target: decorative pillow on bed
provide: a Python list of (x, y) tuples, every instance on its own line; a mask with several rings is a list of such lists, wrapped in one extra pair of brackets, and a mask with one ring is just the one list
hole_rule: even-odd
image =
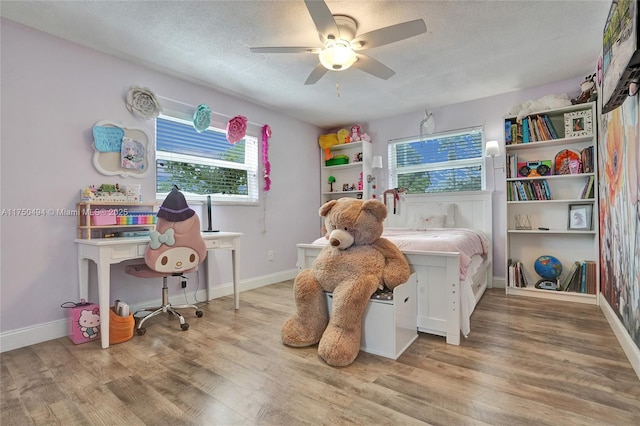
[(455, 228), (455, 212), (456, 204), (437, 204), (439, 205), (429, 206), (429, 213), (419, 214), (416, 218), (415, 227), (417, 230), (421, 230), (433, 228)]
[(445, 215), (424, 215), (416, 217), (415, 229), (419, 231), (428, 229), (437, 228), (445, 228), (445, 219), (446, 219)]

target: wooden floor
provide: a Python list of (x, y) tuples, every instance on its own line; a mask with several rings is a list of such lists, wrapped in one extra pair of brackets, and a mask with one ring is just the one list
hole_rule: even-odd
[(280, 326), (293, 309), (291, 281), (241, 293), (241, 309), (234, 312), (232, 297), (221, 298), (203, 305), (204, 318), (190, 318), (191, 329), (182, 333), (175, 318), (158, 318), (149, 322), (147, 334), (102, 351), (97, 341), (75, 346), (65, 337), (1, 354), (1, 426), (18, 425), (334, 425), (401, 425), (422, 424), (445, 425), (640, 425), (640, 383), (598, 307), (503, 295), (503, 290), (487, 290), (472, 316), (472, 333), (459, 347), (446, 345), (444, 338), (424, 334), (396, 361), (361, 352), (354, 364), (344, 368), (329, 367), (316, 355), (317, 347), (291, 348), (280, 344)]

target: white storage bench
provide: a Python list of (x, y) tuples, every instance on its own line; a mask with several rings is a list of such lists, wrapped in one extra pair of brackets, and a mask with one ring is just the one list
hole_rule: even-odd
[[(411, 344), (418, 337), (417, 328), (417, 286), (416, 276), (414, 272), (406, 283), (395, 288), (393, 292), (393, 300), (370, 299), (364, 314), (360, 349), (365, 352), (389, 358), (396, 360)], [(332, 304), (332, 293), (326, 293), (328, 308), (331, 316)]]

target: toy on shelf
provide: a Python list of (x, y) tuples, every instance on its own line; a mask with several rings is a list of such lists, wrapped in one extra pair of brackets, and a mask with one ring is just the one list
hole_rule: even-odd
[(340, 129), (337, 133), (338, 144), (344, 144), (349, 142), (350, 132), (346, 129)]
[(331, 152), (331, 147), (339, 144), (338, 138), (336, 133), (332, 133), (319, 136), (319, 146), (323, 149), (325, 154), (324, 159), (327, 160), (331, 159), (333, 156)]
[(328, 182), (330, 186), (330, 192), (334, 192), (333, 187), (333, 183), (337, 182), (336, 181), (336, 178), (333, 176), (329, 176), (328, 178)]
[(126, 185), (122, 189), (118, 183), (115, 184), (103, 184), (96, 188), (94, 185), (87, 186), (85, 189), (81, 190), (80, 199), (81, 202), (101, 203), (138, 203), (142, 202), (141, 197), (141, 186), (138, 184), (130, 185)]
[(359, 125), (355, 125), (351, 127), (350, 141), (352, 142), (356, 142), (361, 140), (361, 128)]

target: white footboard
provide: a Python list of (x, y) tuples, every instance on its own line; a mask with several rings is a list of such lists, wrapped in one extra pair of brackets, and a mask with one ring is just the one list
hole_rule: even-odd
[(461, 298), (459, 275), (459, 253), (436, 252), (403, 251), (412, 269), (417, 274), (417, 327), (419, 331), (436, 335), (445, 336), (447, 344), (460, 345), (460, 316)]
[[(412, 273), (415, 272), (417, 276), (417, 311), (416, 326), (419, 331), (436, 335), (445, 336), (447, 344), (460, 345), (460, 316), (461, 296), (459, 278), (459, 258), (457, 253), (439, 252), (403, 251), (411, 267)], [(321, 250), (322, 246), (307, 244), (297, 244), (298, 256), (297, 268), (302, 269), (309, 268)]]

